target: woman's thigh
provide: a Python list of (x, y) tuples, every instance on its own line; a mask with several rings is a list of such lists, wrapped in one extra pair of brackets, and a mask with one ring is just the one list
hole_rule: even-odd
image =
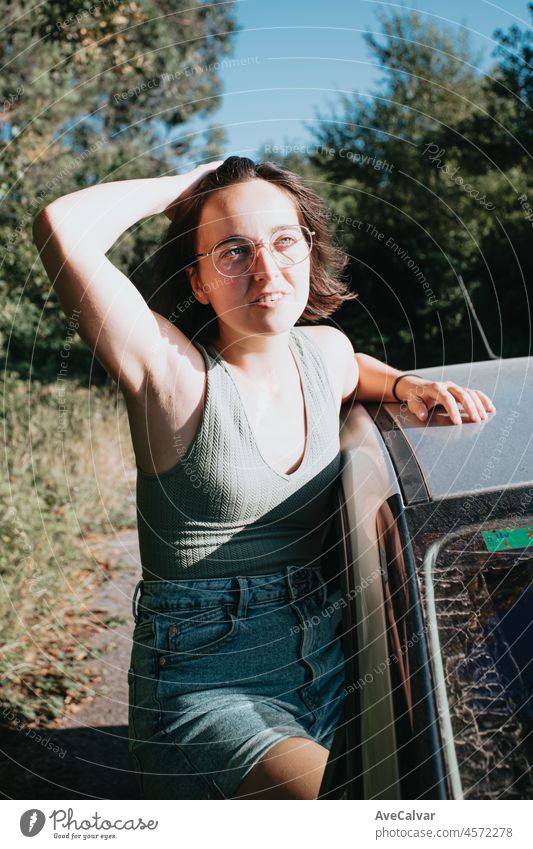
[(326, 748), (315, 742), (301, 737), (290, 737), (274, 745), (256, 764), (244, 779), (233, 798), (238, 799), (317, 799), (329, 753)]

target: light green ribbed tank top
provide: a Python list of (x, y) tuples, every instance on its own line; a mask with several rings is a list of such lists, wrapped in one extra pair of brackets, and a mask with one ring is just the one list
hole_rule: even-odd
[(185, 456), (171, 469), (159, 474), (149, 474), (137, 468), (137, 522), (143, 576), (145, 580), (197, 579), (273, 573), (289, 565), (319, 565), (323, 540), (335, 509), (333, 495), (341, 465), (338, 413), (322, 352), (302, 329), (295, 327), (290, 332), (289, 343), (300, 372), (307, 414), (307, 441), (303, 459), (297, 470), (289, 475), (274, 470), (264, 459), (257, 444), (236, 384), (225, 361), (213, 347), (194, 343), (203, 355), (207, 371), (207, 389), (201, 425)]

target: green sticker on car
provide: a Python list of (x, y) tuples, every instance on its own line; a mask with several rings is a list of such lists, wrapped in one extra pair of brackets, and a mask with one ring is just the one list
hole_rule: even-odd
[(533, 546), (533, 526), (526, 526), (522, 528), (512, 529), (500, 529), (492, 531), (482, 531), (486, 546), (489, 551), (495, 551), (509, 549), (515, 549)]

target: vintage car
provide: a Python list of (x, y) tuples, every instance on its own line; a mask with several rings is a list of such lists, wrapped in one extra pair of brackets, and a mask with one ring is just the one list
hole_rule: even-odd
[(346, 664), (344, 718), (337, 731), (318, 798), (409, 799), (533, 798), (533, 449), (533, 357), (520, 357), (421, 369), (416, 372), (427, 379), (450, 380), (486, 391), (497, 410), (483, 422), (453, 425), (442, 407), (435, 407), (424, 424), (400, 403), (354, 404), (341, 416), (341, 444), (344, 462), (340, 478), (337, 509), (323, 549), (324, 570), (342, 574), (343, 641)]

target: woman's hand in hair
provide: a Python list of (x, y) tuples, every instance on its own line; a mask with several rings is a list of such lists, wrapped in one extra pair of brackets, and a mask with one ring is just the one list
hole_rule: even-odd
[(196, 184), (203, 178), (206, 173), (216, 169), (223, 164), (224, 160), (219, 160), (198, 166), (190, 171), (176, 176), (176, 186), (178, 194), (175, 199), (162, 213), (172, 221), (175, 213), (175, 208), (179, 200), (186, 192), (189, 193), (193, 191)]

